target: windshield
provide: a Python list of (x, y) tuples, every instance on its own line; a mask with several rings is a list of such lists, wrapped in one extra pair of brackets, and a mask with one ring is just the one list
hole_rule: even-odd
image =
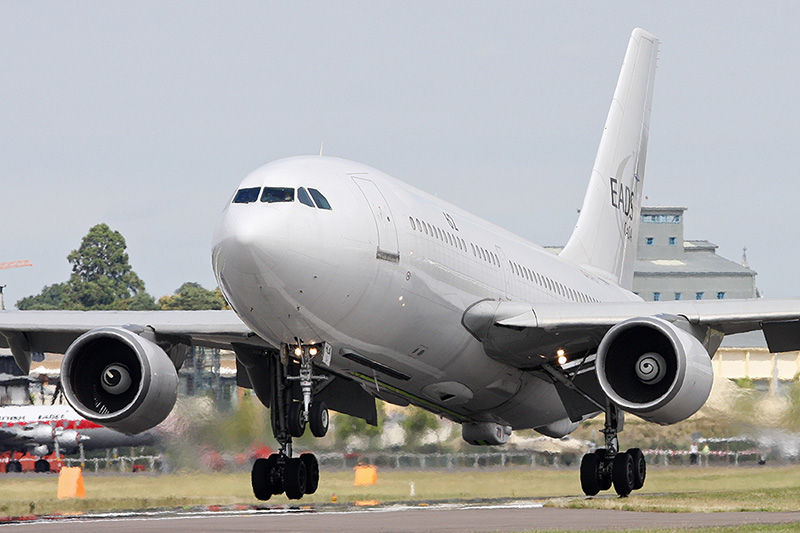
[(233, 199), (233, 203), (251, 203), (257, 201), (260, 190), (260, 187), (254, 187), (252, 188), (247, 188), (239, 189)]
[(261, 196), (261, 202), (269, 203), (282, 202), (294, 202), (294, 189), (285, 187), (265, 187)]

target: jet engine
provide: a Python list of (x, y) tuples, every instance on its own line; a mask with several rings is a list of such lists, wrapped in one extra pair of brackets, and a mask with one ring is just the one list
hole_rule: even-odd
[(659, 317), (638, 317), (621, 322), (608, 331), (599, 345), (596, 362), (598, 380), (605, 394), (618, 406), (649, 421), (663, 425), (675, 423), (688, 418), (703, 405), (709, 396), (713, 380), (713, 372), (710, 357), (703, 345), (690, 333)]
[(91, 421), (128, 434), (138, 433), (153, 427), (165, 419), (176, 402), (178, 383), (177, 371), (167, 354), (156, 344), (124, 328), (108, 327), (91, 330), (74, 341), (65, 354), (61, 368), (62, 386), (68, 403), (82, 416)]
[(61, 431), (56, 430), (54, 437), (54, 441), (58, 444), (59, 450), (65, 453), (74, 453), (74, 451), (79, 449), (79, 445), (84, 439), (75, 429), (68, 429)]

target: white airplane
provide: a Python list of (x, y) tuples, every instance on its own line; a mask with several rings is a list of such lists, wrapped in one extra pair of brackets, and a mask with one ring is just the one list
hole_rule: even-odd
[(107, 428), (82, 417), (67, 404), (45, 406), (33, 405), (0, 407), (0, 451), (12, 452), (10, 459), (6, 465), (6, 472), (22, 472), (22, 464), (12, 456), (14, 452), (28, 452), (41, 458), (34, 463), (34, 471), (39, 472), (49, 472), (50, 464), (44, 457), (57, 449), (62, 453), (69, 454), (77, 452), (82, 444), (86, 450), (151, 444), (156, 441), (156, 435), (152, 432), (146, 432), (135, 435), (127, 435)]
[(292, 438), (303, 434), (307, 424), (316, 437), (326, 434), (329, 408), (376, 423), (375, 397), (400, 405), (414, 404), (462, 424), (463, 439), (474, 444), (501, 445), (514, 429), (532, 428), (555, 438), (571, 433), (582, 420), (605, 412), (605, 447), (583, 457), (580, 472), (582, 488), (589, 496), (611, 487), (624, 496), (643, 485), (647, 467), (639, 449), (621, 450), (617, 439), (625, 411), (662, 425), (685, 420), (706, 402), (712, 383), (711, 359), (724, 335), (762, 328), (772, 352), (800, 349), (800, 300), (644, 302), (631, 292), (658, 43), (658, 38), (638, 28), (631, 35), (577, 225), (559, 256), (454, 206), (365, 165), (332, 157), (294, 157), (269, 163), (247, 175), (226, 205), (213, 239), (212, 262), (217, 281), (234, 312), (7, 312), (0, 315), (0, 330), (20, 366), (27, 370), (32, 352), (65, 351), (61, 379), (68, 402), (85, 418), (131, 434), (161, 422), (173, 408), (183, 347), (193, 344), (231, 348), (236, 352), (239, 385), (251, 387), (271, 412), (271, 424), (281, 452), (253, 464), (252, 485), (258, 499), (282, 493), (294, 500), (317, 490), (319, 468), (314, 454), (292, 455)]

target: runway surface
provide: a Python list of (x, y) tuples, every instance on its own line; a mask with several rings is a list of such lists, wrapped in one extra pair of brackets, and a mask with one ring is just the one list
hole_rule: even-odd
[(544, 507), (541, 501), (530, 500), (488, 505), (451, 504), (424, 506), (394, 506), (370, 508), (350, 508), (343, 510), (266, 509), (237, 511), (163, 512), (147, 514), (111, 514), (32, 521), (3, 525), (3, 529), (30, 532), (51, 532), (65, 529), (92, 532), (120, 532), (196, 530), (259, 532), (374, 532), (469, 532), (522, 531), (536, 529), (562, 529), (583, 530), (649, 528), (682, 528), (752, 524), (800, 523), (800, 512), (649, 513), (608, 510), (574, 509), (560, 509)]

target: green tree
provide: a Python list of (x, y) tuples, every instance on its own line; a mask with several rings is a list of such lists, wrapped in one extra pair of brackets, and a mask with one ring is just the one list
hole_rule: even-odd
[(39, 294), (26, 297), (19, 300), (16, 304), (17, 308), (21, 310), (48, 310), (63, 309), (64, 301), (64, 297), (67, 283), (59, 283), (45, 286)]
[(193, 282), (186, 282), (180, 286), (172, 296), (162, 296), (158, 301), (158, 306), (164, 310), (218, 310), (228, 308), (219, 288), (213, 291), (208, 290), (202, 287), (199, 283)]
[(378, 422), (377, 426), (370, 425), (363, 419), (337, 412), (333, 413), (332, 424), (334, 433), (335, 441), (339, 446), (345, 446), (352, 436), (366, 437), (368, 441), (368, 447), (374, 447), (377, 439), (381, 435), (382, 431), (383, 423), (386, 417), (384, 406), (382, 401), (376, 400), (376, 406), (378, 417)]
[(69, 254), (67, 258), (72, 265), (72, 273), (70, 279), (65, 283), (48, 286), (38, 295), (22, 299), (17, 303), (18, 309), (75, 309), (79, 310), (100, 309), (158, 309), (153, 299), (146, 291), (144, 283), (134, 271), (129, 263), (125, 240), (121, 233), (110, 229), (107, 224), (102, 223), (91, 227), (87, 235), (83, 237), (80, 247)]
[(407, 447), (415, 448), (419, 447), (422, 437), (430, 430), (434, 431), (439, 429), (440, 423), (437, 416), (421, 408), (415, 406), (411, 406), (406, 409), (406, 415), (400, 424), (405, 433)]

